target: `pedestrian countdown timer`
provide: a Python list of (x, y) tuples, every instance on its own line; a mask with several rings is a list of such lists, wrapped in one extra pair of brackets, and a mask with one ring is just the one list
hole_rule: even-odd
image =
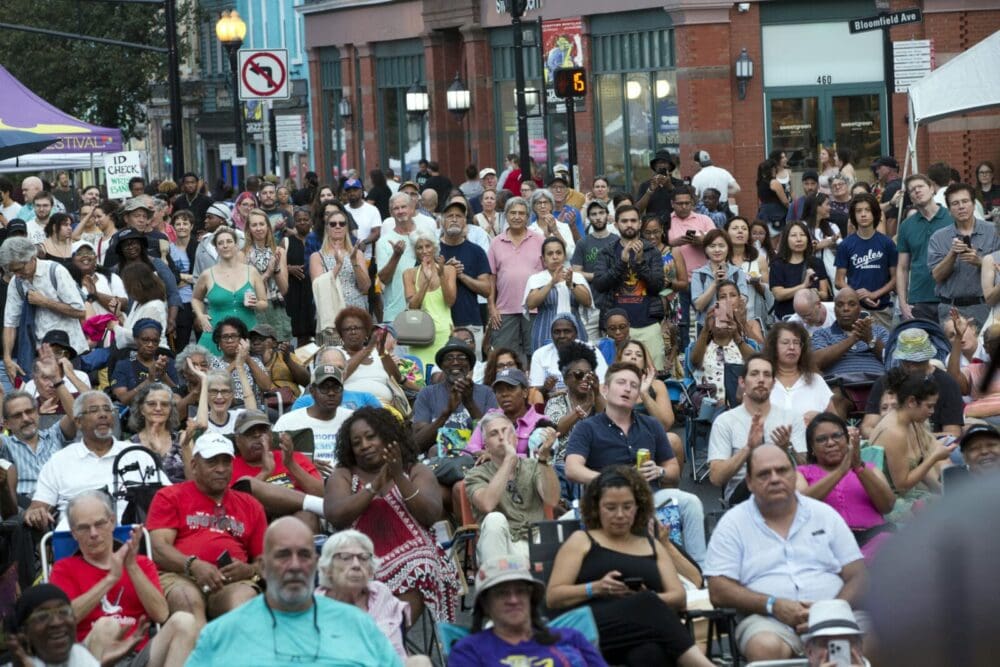
[(570, 98), (586, 98), (587, 88), (586, 72), (585, 68), (564, 68), (555, 71), (553, 85), (556, 96), (563, 99)]

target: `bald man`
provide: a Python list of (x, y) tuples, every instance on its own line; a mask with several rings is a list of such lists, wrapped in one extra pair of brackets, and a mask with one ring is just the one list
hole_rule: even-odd
[[(25, 202), (18, 213), (18, 217), (26, 222), (30, 222), (35, 220), (34, 204), (33, 203), (36, 196), (45, 190), (45, 184), (40, 178), (33, 176), (29, 176), (22, 180), (21, 189)], [(59, 201), (54, 198), (51, 213), (61, 212), (65, 212), (65, 206)]]
[(854, 288), (846, 287), (838, 292), (834, 304), (835, 322), (830, 326), (817, 329), (812, 335), (813, 359), (823, 376), (835, 376), (856, 378), (860, 376), (869, 377), (873, 380), (881, 376), (886, 370), (883, 360), (884, 349), (889, 337), (888, 331), (869, 317), (862, 317), (861, 303)]
[(273, 522), (265, 533), (262, 560), (263, 576), (267, 583), (266, 592), (206, 625), (187, 664), (191, 667), (209, 666), (235, 661), (245, 664), (293, 663), (330, 664), (403, 665), (391, 644), (369, 615), (354, 606), (337, 602), (325, 596), (314, 596), (314, 583), (318, 560), (311, 530), (296, 517), (282, 517)]
[(866, 574), (864, 561), (854, 537), (843, 518), (830, 505), (795, 492), (796, 468), (784, 450), (771, 444), (761, 444), (752, 448), (747, 458), (746, 477), (752, 498), (731, 508), (720, 520), (711, 538), (704, 573), (709, 579), (708, 587), (711, 601), (717, 607), (736, 608), (744, 617), (734, 631), (741, 652), (749, 661), (781, 660), (804, 654), (804, 646), (800, 633), (806, 630), (810, 605), (818, 600), (842, 599), (853, 605), (860, 601)]
[(795, 312), (788, 320), (802, 323), (810, 335), (818, 329), (831, 326), (835, 320), (833, 304), (821, 301), (817, 290), (812, 289), (798, 291), (793, 298), (793, 307)]

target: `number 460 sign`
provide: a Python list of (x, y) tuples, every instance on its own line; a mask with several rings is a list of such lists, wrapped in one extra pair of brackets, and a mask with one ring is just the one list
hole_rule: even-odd
[(585, 68), (564, 68), (555, 71), (553, 85), (555, 93), (558, 98), (581, 98), (586, 97), (587, 89), (586, 71)]

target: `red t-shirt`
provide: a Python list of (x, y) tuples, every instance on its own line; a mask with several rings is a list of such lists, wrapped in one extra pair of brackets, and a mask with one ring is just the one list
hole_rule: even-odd
[[(289, 473), (284, 463), (282, 454), (278, 452), (269, 452), (274, 458), (274, 469), (272, 473), (267, 479), (268, 483), (296, 489), (305, 492), (295, 481)], [(233, 458), (233, 472), (231, 484), (243, 477), (255, 477), (261, 472), (261, 467), (249, 464), (240, 455)], [(293, 452), (294, 459), (305, 472), (317, 479), (321, 479), (320, 474), (308, 457), (299, 452)]]
[(160, 489), (151, 504), (146, 524), (147, 530), (172, 529), (177, 531), (173, 547), (185, 555), (195, 555), (200, 559), (214, 564), (226, 549), (234, 560), (250, 562), (263, 552), (263, 536), (267, 526), (267, 519), (262, 505), (251, 495), (227, 488), (220, 505), (199, 490), (193, 480)]
[[(94, 623), (104, 617), (111, 617), (122, 626), (128, 628), (125, 636), (129, 636), (135, 631), (139, 618), (147, 614), (127, 572), (123, 572), (122, 577), (99, 602), (85, 618), (79, 620), (77, 627), (77, 640), (82, 642), (90, 632)], [(108, 574), (108, 570), (100, 568), (88, 562), (79, 554), (56, 561), (51, 572), (50, 582), (60, 588), (72, 599), (76, 599), (94, 587)], [(148, 557), (137, 555), (137, 564), (149, 580), (161, 591), (156, 565)], [(141, 650), (148, 639), (143, 639), (137, 646), (137, 650)]]

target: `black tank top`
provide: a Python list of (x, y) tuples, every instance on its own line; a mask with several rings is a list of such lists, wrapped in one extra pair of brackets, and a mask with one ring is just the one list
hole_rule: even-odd
[(655, 547), (651, 537), (647, 536), (652, 551), (650, 555), (640, 556), (624, 553), (609, 549), (601, 545), (586, 531), (587, 535), (591, 542), (591, 548), (582, 561), (576, 584), (596, 581), (604, 577), (609, 572), (617, 569), (621, 574), (622, 578), (641, 577), (647, 589), (658, 592), (663, 592), (664, 588), (657, 566)]

